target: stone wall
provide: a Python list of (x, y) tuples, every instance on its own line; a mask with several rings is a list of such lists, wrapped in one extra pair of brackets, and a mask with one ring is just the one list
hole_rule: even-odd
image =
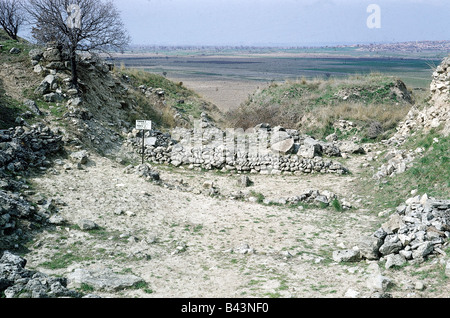
[[(348, 173), (348, 169), (341, 164), (325, 157), (340, 157), (343, 150), (354, 153), (365, 152), (362, 148), (355, 144), (351, 145), (347, 143), (322, 142), (305, 135), (300, 135), (298, 131), (286, 129), (279, 127), (272, 128), (267, 125), (259, 125), (250, 131), (228, 130), (224, 131), (210, 125), (205, 121), (201, 121), (197, 127), (192, 129), (182, 128), (173, 129), (171, 134), (164, 134), (155, 130), (147, 132), (145, 137), (151, 144), (146, 143), (144, 149), (146, 160), (159, 164), (169, 164), (176, 167), (183, 166), (193, 169), (217, 170), (265, 174), (296, 173), (329, 173), (344, 174)], [(142, 155), (142, 132), (135, 130), (128, 137), (128, 141), (137, 152)]]
[(35, 169), (36, 171), (47, 170), (51, 165), (50, 157), (62, 151), (63, 147), (63, 142), (62, 137), (47, 127), (39, 125), (32, 126), (18, 126), (5, 131), (1, 131), (0, 136), (0, 251), (11, 248), (16, 248), (18, 243), (25, 238), (26, 234), (22, 229), (32, 227), (31, 223), (40, 223), (48, 218), (46, 214), (49, 207), (45, 202), (40, 202), (43, 206), (34, 205), (23, 198), (21, 194), (30, 190), (24, 178), (16, 179), (15, 176), (26, 175), (30, 169)]

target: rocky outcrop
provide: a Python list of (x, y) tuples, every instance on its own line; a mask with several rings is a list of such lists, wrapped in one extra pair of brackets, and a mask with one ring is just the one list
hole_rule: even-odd
[(430, 88), (431, 98), (429, 106), (422, 110), (415, 107), (409, 112), (405, 121), (399, 125), (398, 132), (399, 136), (408, 136), (412, 131), (423, 129), (426, 131), (442, 126), (442, 134), (446, 136), (450, 135), (450, 56), (443, 60), (433, 73), (433, 79)]

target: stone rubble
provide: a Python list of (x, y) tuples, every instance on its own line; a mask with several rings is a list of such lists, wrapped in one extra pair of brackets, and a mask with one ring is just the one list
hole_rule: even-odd
[(48, 127), (41, 125), (33, 125), (31, 126), (17, 126), (1, 132), (0, 135), (0, 176), (6, 173), (17, 173), (25, 171), (29, 168), (44, 168), (50, 165), (49, 157), (63, 151), (63, 137), (57, 132), (52, 130)]
[(21, 257), (13, 254), (6, 250), (0, 258), (0, 298), (3, 294), (5, 298), (80, 298), (83, 296), (76, 291), (67, 288), (68, 282), (67, 278), (57, 277), (52, 277), (42, 273), (25, 269), (27, 261)]
[(383, 259), (387, 260), (386, 267), (400, 266), (408, 261), (417, 262), (421, 262), (432, 255), (446, 255), (443, 251), (449, 245), (450, 231), (450, 200), (439, 200), (431, 198), (425, 194), (422, 196), (418, 196), (410, 198), (402, 205), (397, 207), (396, 211), (376, 232), (369, 236), (362, 238), (358, 246), (361, 259), (378, 260)]

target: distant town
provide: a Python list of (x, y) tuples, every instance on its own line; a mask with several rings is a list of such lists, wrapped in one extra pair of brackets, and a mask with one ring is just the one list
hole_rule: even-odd
[(392, 43), (351, 44), (342, 45), (312, 46), (263, 46), (229, 45), (218, 46), (216, 45), (132, 45), (128, 48), (133, 52), (143, 52), (192, 51), (214, 51), (219, 52), (228, 51), (261, 52), (270, 52), (292, 50), (305, 50), (321, 48), (354, 48), (360, 51), (371, 52), (399, 52), (412, 53), (444, 51), (450, 52), (450, 40), (443, 40), (441, 41), (415, 41)]
[(446, 51), (450, 52), (450, 41), (414, 41), (410, 42), (391, 43), (381, 44), (357, 45), (354, 46), (359, 48), (364, 51), (377, 52), (407, 52), (414, 53), (432, 51)]

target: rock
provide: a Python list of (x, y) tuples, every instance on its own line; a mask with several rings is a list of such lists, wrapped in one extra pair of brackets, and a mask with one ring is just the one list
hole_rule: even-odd
[(394, 267), (400, 267), (406, 263), (406, 260), (402, 255), (398, 254), (391, 254), (386, 257), (386, 261), (385, 268), (388, 269)]
[(109, 291), (111, 292), (118, 291), (133, 287), (140, 283), (145, 281), (141, 278), (131, 274), (123, 275), (114, 273), (111, 269), (93, 270), (87, 270), (78, 268), (68, 275), (69, 285), (73, 287), (80, 288), (82, 284), (85, 284), (92, 287), (96, 290), (103, 291)]
[(88, 162), (89, 154), (86, 150), (82, 150), (82, 151), (75, 152), (71, 154), (70, 155), (70, 159), (75, 163), (85, 164)]
[(24, 103), (24, 104), (30, 111), (36, 115), (43, 115), (43, 114), (38, 107), (35, 101), (31, 100), (26, 100)]
[(12, 253), (8, 251), (4, 251), (3, 255), (0, 260), (0, 264), (6, 264), (4, 263), (11, 265), (24, 268), (26, 266), (27, 262), (25, 259)]
[(349, 249), (348, 250), (344, 250), (334, 251), (332, 255), (333, 260), (340, 263), (341, 262), (356, 262), (360, 260), (361, 259), (360, 250)]
[(294, 145), (294, 141), (291, 137), (290, 139), (286, 139), (282, 141), (280, 141), (274, 144), (272, 144), (271, 149), (274, 153), (278, 153), (282, 155), (285, 155), (291, 153), (293, 149)]
[(312, 138), (308, 137), (307, 136), (304, 140), (302, 145), (300, 145), (299, 149), (297, 154), (302, 157), (311, 159), (315, 157), (319, 157), (322, 156), (323, 152), (323, 148), (321, 144), (317, 141)]
[(255, 252), (256, 251), (247, 244), (243, 244), (230, 250), (230, 252), (232, 252), (240, 254), (254, 254)]
[(365, 152), (364, 148), (363, 147), (358, 145), (352, 141), (343, 141), (339, 143), (339, 148), (342, 153), (357, 154), (364, 154)]
[(5, 251), (0, 261), (0, 294), (4, 295), (5, 298), (56, 298), (65, 297), (78, 298), (82, 296), (77, 292), (67, 288), (67, 279), (60, 277), (54, 277), (38, 272), (32, 271), (25, 269), (26, 260), (7, 251)]
[(81, 230), (86, 231), (93, 230), (98, 228), (98, 225), (94, 222), (90, 220), (84, 219), (83, 219), (78, 222), (78, 226), (79, 226)]
[(385, 230), (386, 233), (390, 234), (395, 233), (401, 228), (406, 225), (404, 223), (402, 220), (401, 216), (397, 214), (394, 214), (390, 217), (389, 221), (385, 222), (382, 226), (383, 230)]
[(401, 250), (403, 246), (399, 239), (397, 235), (387, 235), (382, 246), (380, 247), (379, 252), (384, 255), (388, 255), (394, 253), (396, 253)]
[(50, 62), (61, 62), (61, 53), (59, 49), (55, 48), (49, 48), (43, 52), (43, 57), (45, 61)]
[(425, 285), (421, 282), (416, 282), (414, 285), (414, 289), (420, 291), (424, 290), (425, 289)]
[(248, 176), (246, 175), (242, 175), (238, 180), (237, 184), (239, 185), (237, 186), (244, 187), (249, 187), (252, 183), (252, 182)]
[(350, 288), (350, 289), (347, 290), (344, 296), (344, 297), (351, 298), (356, 298), (358, 297), (360, 293), (357, 291)]
[(384, 292), (392, 285), (392, 281), (387, 277), (382, 275), (379, 267), (377, 263), (373, 263), (369, 265), (368, 270), (370, 273), (368, 278), (366, 282), (367, 286), (370, 290), (374, 290), (382, 292)]
[(20, 54), (21, 52), (22, 51), (18, 48), (14, 47), (8, 52), (11, 54)]
[(429, 255), (429, 254), (433, 252), (434, 248), (433, 244), (431, 242), (427, 241), (419, 245), (417, 249), (412, 252), (412, 257), (415, 259), (422, 259)]
[(55, 225), (62, 225), (66, 223), (66, 221), (63, 216), (57, 215), (53, 215), (48, 219), (48, 223)]
[(43, 57), (43, 51), (40, 49), (33, 49), (29, 51), (29, 56), (32, 61), (36, 61), (39, 62)]
[(48, 93), (50, 93), (51, 88), (49, 83), (45, 81), (42, 81), (40, 85), (35, 89), (34, 93), (38, 95), (44, 95)]
[(43, 95), (44, 100), (49, 103), (53, 103), (62, 102), (64, 99), (63, 95), (62, 95), (58, 93), (51, 92), (51, 93)]
[(361, 257), (370, 260), (375, 260), (379, 259), (379, 249), (383, 243), (383, 239), (379, 238), (376, 237), (371, 235), (372, 236), (366, 236), (361, 239), (358, 245), (361, 255)]
[(445, 267), (445, 275), (448, 277), (450, 277), (450, 260), (447, 260)]
[(283, 130), (279, 130), (279, 129), (273, 133), (270, 140), (270, 144), (273, 145), (280, 142), (287, 140), (292, 139), (291, 135), (285, 131)]

